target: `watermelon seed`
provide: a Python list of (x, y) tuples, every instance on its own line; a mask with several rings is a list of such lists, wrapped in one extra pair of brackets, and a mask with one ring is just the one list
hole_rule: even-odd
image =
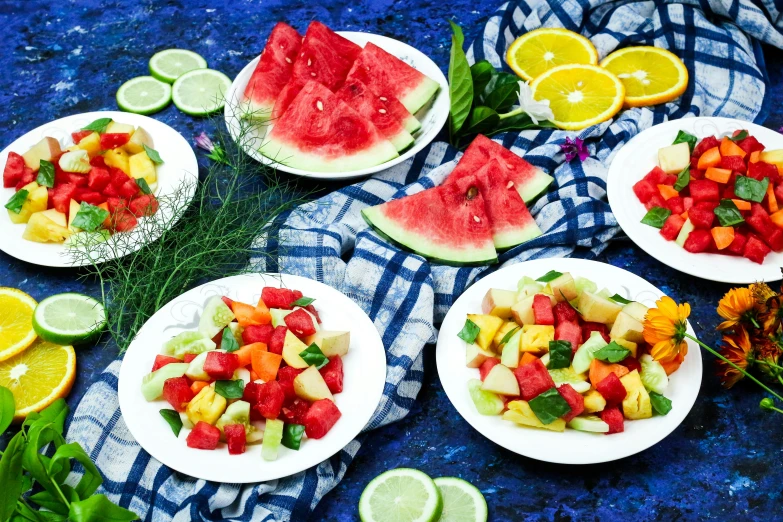
[(380, 97), (380, 100), (386, 102), (387, 100), (387, 98), (385, 97)]
[(308, 59), (307, 66), (311, 66), (311, 59)]
[(287, 57), (286, 56), (285, 61), (290, 64), (293, 63), (291, 59)]
[(509, 189), (513, 187), (514, 186), (514, 182), (513, 181), (509, 181), (507, 185), (507, 189), (508, 187)]
[(323, 104), (321, 100), (318, 100), (316, 104), (318, 110), (323, 111)]
[(384, 109), (379, 109), (379, 113), (384, 114), (386, 114), (387, 111)]
[(467, 193), (467, 198), (468, 200), (472, 200), (474, 198), (478, 195), (478, 189), (475, 187), (470, 187)]
[(476, 223), (480, 223), (481, 221), (481, 219), (477, 216), (474, 215), (473, 218)]
[(316, 76), (316, 73), (315, 72), (311, 72), (311, 76), (314, 77)]

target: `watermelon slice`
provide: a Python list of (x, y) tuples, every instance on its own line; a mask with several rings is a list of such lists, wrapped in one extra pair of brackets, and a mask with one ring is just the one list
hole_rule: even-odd
[(262, 121), (268, 120), (271, 115), (276, 99), (285, 85), (289, 82), (302, 42), (302, 36), (293, 28), (282, 22), (278, 22), (273, 29), (262, 53), (259, 62), (250, 79), (244, 92), (244, 104), (247, 108), (246, 118)]
[(367, 43), (351, 69), (348, 77), (352, 80), (358, 79), (368, 85), (373, 91), (384, 97), (393, 96), (399, 100), (410, 113), (414, 114), (432, 99), (439, 88), (439, 84), (406, 63), (371, 43)]
[(461, 265), (470, 264), (483, 264), (497, 261), (497, 255), (493, 245), (490, 223), (485, 210), (485, 203), (473, 178), (464, 178), (460, 182), (428, 189), (418, 193), (363, 210), (362, 214), (365, 220), (381, 234), (423, 256), (447, 264)]
[(276, 121), (259, 150), (265, 156), (295, 168), (319, 172), (336, 172), (356, 170), (381, 164), (398, 156), (395, 147), (381, 135), (371, 122), (357, 113), (322, 84), (311, 80), (306, 84), (280, 119)]
[(358, 113), (371, 121), (381, 133), (385, 137), (393, 144), (398, 151), (402, 151), (411, 145), (414, 141), (413, 137), (403, 126), (400, 121), (391, 114), (387, 104), (381, 100), (379, 96), (370, 91), (367, 86), (358, 80), (353, 80), (345, 83), (337, 93), (337, 97), (345, 102)]
[(530, 203), (553, 182), (553, 178), (496, 142), (483, 135), (479, 134), (469, 146), (448, 178), (445, 183), (447, 184), (456, 182), (462, 178), (471, 176), (493, 158), (497, 159), (502, 167), (505, 167), (506, 174), (525, 203)]
[[(399, 100), (395, 97), (387, 94), (386, 96), (379, 96), (379, 99), (387, 105), (387, 107), (393, 116), (401, 122), (406, 131), (408, 131), (411, 135), (421, 129), (421, 124), (417, 118), (411, 114)], [(350, 80), (346, 80), (347, 83)]]

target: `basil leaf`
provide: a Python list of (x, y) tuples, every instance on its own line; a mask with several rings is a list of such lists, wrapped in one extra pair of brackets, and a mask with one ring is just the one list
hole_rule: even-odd
[(614, 295), (610, 297), (610, 299), (616, 302), (623, 304), (628, 304), (632, 302), (632, 301), (627, 299), (623, 297), (618, 294), (614, 294)]
[(690, 161), (683, 170), (678, 173), (677, 179), (673, 187), (673, 188), (679, 192), (689, 185), (690, 179)]
[(300, 353), (299, 356), (309, 365), (315, 365), (319, 369), (328, 364), (329, 360), (323, 353), (317, 344), (313, 343)]
[(482, 60), (473, 64), (470, 68), (471, 75), (473, 83), (474, 97), (476, 101), (482, 99), (487, 86), (496, 73), (494, 66), (486, 60)]
[(285, 424), (283, 431), (282, 444), (283, 446), (293, 450), (299, 450), (300, 448), (301, 440), (305, 432), (305, 428), (303, 425), (295, 424)]
[(303, 296), (292, 303), (292, 307), (293, 306), (305, 307), (311, 304), (315, 301), (315, 298), (311, 298), (306, 296)]
[(15, 412), (15, 405), (14, 396), (8, 388), (0, 386), (0, 435), (2, 435), (12, 422)]
[(215, 392), (227, 399), (239, 399), (243, 398), (244, 382), (241, 378), (236, 380), (219, 380), (215, 382)]
[(229, 353), (232, 352), (237, 351), (240, 347), (233, 333), (229, 327), (225, 327), (223, 331), (221, 338), (221, 344), (220, 349), (225, 351)]
[(529, 406), (539, 420), (544, 424), (549, 424), (571, 411), (570, 407), (563, 397), (559, 393), (556, 388), (552, 387), (529, 401)]
[(625, 359), (631, 352), (626, 348), (613, 341), (594, 353), (594, 358), (601, 361), (612, 363), (618, 363)]
[(176, 410), (170, 409), (162, 409), (158, 412), (169, 425), (174, 433), (175, 437), (178, 437), (183, 425), (181, 418), (179, 414)]
[(735, 136), (733, 136), (729, 137), (730, 140), (735, 142), (740, 141), (748, 137), (749, 135), (748, 131), (743, 129)]
[(485, 98), (485, 105), (498, 112), (503, 112), (509, 109), (514, 105), (518, 103), (519, 97), (519, 77), (505, 73), (498, 73), (498, 76), (490, 91)]
[(470, 344), (475, 342), (475, 340), (480, 332), (480, 328), (474, 322), (469, 319), (467, 319), (463, 328), (457, 335), (466, 342)]
[(9, 442), (0, 460), (0, 520), (9, 520), (15, 509), (20, 496), (24, 493), (23, 487), (23, 455), (26, 448), (26, 440), (22, 431), (19, 431)]
[(719, 206), (714, 209), (714, 213), (723, 227), (734, 226), (743, 223), (745, 221), (741, 213), (734, 202), (730, 199), (722, 199)]
[(158, 152), (145, 144), (142, 144), (143, 148), (147, 155), (153, 163), (158, 164), (162, 164), (163, 162)]
[(761, 202), (766, 194), (769, 183), (769, 178), (765, 178), (761, 181), (745, 176), (737, 176), (734, 188), (735, 195), (738, 197), (747, 201)]
[(558, 369), (567, 368), (571, 365), (572, 355), (573, 353), (570, 341), (560, 340), (549, 342), (549, 350), (550, 358), (546, 369)]
[(139, 179), (135, 179), (135, 181), (137, 185), (140, 189), (143, 194), (147, 195), (152, 193), (152, 191), (150, 187), (144, 178), (137, 178)]
[(468, 117), (473, 101), (473, 83), (469, 65), (462, 47), (464, 40), (461, 28), (451, 20), (448, 20), (452, 30), (450, 61), (448, 74), (450, 101), (449, 124), (449, 132), (453, 142)]
[(500, 122), (500, 118), (497, 112), (489, 107), (481, 106), (477, 106), (472, 110), (467, 123), (467, 129), (463, 134), (484, 134), (491, 133), (493, 129), (495, 129)]
[(660, 207), (654, 207), (648, 211), (641, 221), (641, 223), (646, 224), (659, 229), (662, 228), (666, 220), (671, 214), (671, 210)]
[(516, 333), (521, 327), (517, 326), (505, 334), (498, 345), (498, 349), (499, 348), (503, 346), (509, 342), (510, 340)]
[(114, 504), (104, 494), (98, 494), (77, 502), (72, 502), (70, 505), (68, 519), (71, 522), (129, 522), (140, 518), (133, 512)]
[(672, 401), (666, 397), (656, 392), (651, 391), (649, 393), (652, 407), (656, 414), (661, 415), (666, 415), (671, 411), (672, 407)]
[(104, 221), (109, 217), (109, 212), (106, 210), (88, 203), (82, 202), (78, 211), (72, 222), (72, 226), (88, 232), (94, 231), (101, 226)]
[(556, 279), (563, 275), (562, 273), (554, 270), (551, 270), (544, 275), (536, 279), (537, 282), (540, 282), (547, 283)]
[(100, 133), (104, 133), (108, 125), (113, 121), (112, 118), (99, 118), (88, 125), (82, 128), (82, 130), (87, 130), (94, 131)]
[(673, 145), (684, 142), (688, 143), (691, 154), (692, 153), (696, 145), (698, 138), (690, 133), (680, 130), (672, 144)]
[(85, 471), (75, 488), (75, 492), (78, 498), (86, 498), (93, 494), (103, 482), (103, 478), (95, 465), (90, 458), (79, 444), (75, 443), (64, 444), (58, 447), (53, 456), (49, 465), (50, 469), (58, 467), (62, 465), (69, 465), (70, 460), (74, 459), (82, 465)]
[(48, 187), (49, 189), (54, 187), (55, 172), (54, 165), (50, 162), (44, 159), (40, 160), (40, 165), (36, 180), (39, 185)]
[(19, 214), (29, 194), (28, 190), (22, 189), (12, 195), (12, 196), (5, 205), (5, 208), (9, 210), (14, 213)]

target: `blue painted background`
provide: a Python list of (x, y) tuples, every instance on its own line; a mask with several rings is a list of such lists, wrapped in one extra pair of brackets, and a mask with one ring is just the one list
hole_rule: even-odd
[[(409, 418), (371, 433), (342, 483), (319, 504), (313, 520), (354, 520), (359, 494), (370, 479), (390, 467), (415, 466), (434, 476), (460, 476), (476, 484), (487, 496), (492, 520), (738, 520), (770, 520), (779, 518), (783, 472), (780, 444), (783, 428), (779, 418), (768, 416), (756, 407), (761, 396), (752, 387), (740, 385), (731, 394), (721, 390), (713, 376), (713, 358), (706, 356), (701, 395), (689, 417), (671, 436), (642, 454), (613, 463), (579, 467), (551, 465), (520, 457), (489, 443), (465, 423), (450, 404), (441, 387), (434, 364), (433, 349), (428, 349), (425, 385)], [(469, 42), (500, 1), (371, 0), (360, 2), (296, 2), (279, 0), (215, 2), (173, 1), (5, 1), (0, 2), (0, 72), (0, 148), (37, 126), (57, 118), (85, 111), (115, 109), (114, 92), (127, 78), (147, 74), (147, 60), (154, 52), (171, 47), (187, 47), (206, 57), (210, 66), (233, 76), (260, 51), (273, 23), (283, 19), (303, 32), (310, 20), (317, 19), (336, 29), (375, 32), (405, 41), (425, 52), (446, 71), (450, 38), (445, 18), (452, 17), (464, 27)], [(715, 304), (729, 286), (686, 277), (665, 267), (628, 242), (616, 241), (599, 259), (640, 274), (678, 300), (687, 299), (693, 307), (692, 322), (699, 336), (714, 344)], [(0, 286), (19, 287), (39, 300), (57, 292), (76, 291), (98, 296), (95, 282), (78, 280), (78, 271), (49, 269), (22, 263), (0, 253)], [(117, 349), (111, 344), (79, 351), (79, 376), (68, 401), (73, 407), (99, 372), (114, 358)], [(212, 130), (208, 121), (187, 117), (172, 106), (154, 116), (189, 137)], [(765, 53), (775, 100), (783, 96), (783, 52), (766, 47)], [(776, 129), (783, 124), (783, 109), (775, 102), (767, 126)], [(310, 185), (325, 190), (328, 185)]]

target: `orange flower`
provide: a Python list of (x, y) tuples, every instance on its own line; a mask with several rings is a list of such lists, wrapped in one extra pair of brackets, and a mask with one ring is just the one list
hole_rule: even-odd
[(645, 340), (651, 347), (650, 353), (654, 359), (662, 363), (672, 362), (681, 352), (683, 356), (687, 353), (687, 343), (684, 339), (687, 328), (687, 319), (690, 313), (690, 306), (686, 303), (679, 305), (669, 297), (665, 296), (656, 302), (656, 308), (650, 308), (645, 316), (643, 335)]
[[(733, 333), (723, 335), (723, 344), (720, 351), (723, 356), (743, 370), (747, 370), (749, 364), (749, 360), (753, 357), (751, 341), (748, 333), (746, 329), (740, 327)], [(718, 374), (724, 387), (730, 388), (737, 382), (744, 377), (744, 374), (724, 361), (719, 359), (717, 362), (719, 369)]]
[(717, 310), (718, 314), (726, 320), (717, 327), (718, 330), (726, 330), (732, 328), (739, 323), (746, 319), (753, 321), (753, 314), (757, 307), (757, 302), (751, 289), (746, 287), (730, 289), (719, 302)]

